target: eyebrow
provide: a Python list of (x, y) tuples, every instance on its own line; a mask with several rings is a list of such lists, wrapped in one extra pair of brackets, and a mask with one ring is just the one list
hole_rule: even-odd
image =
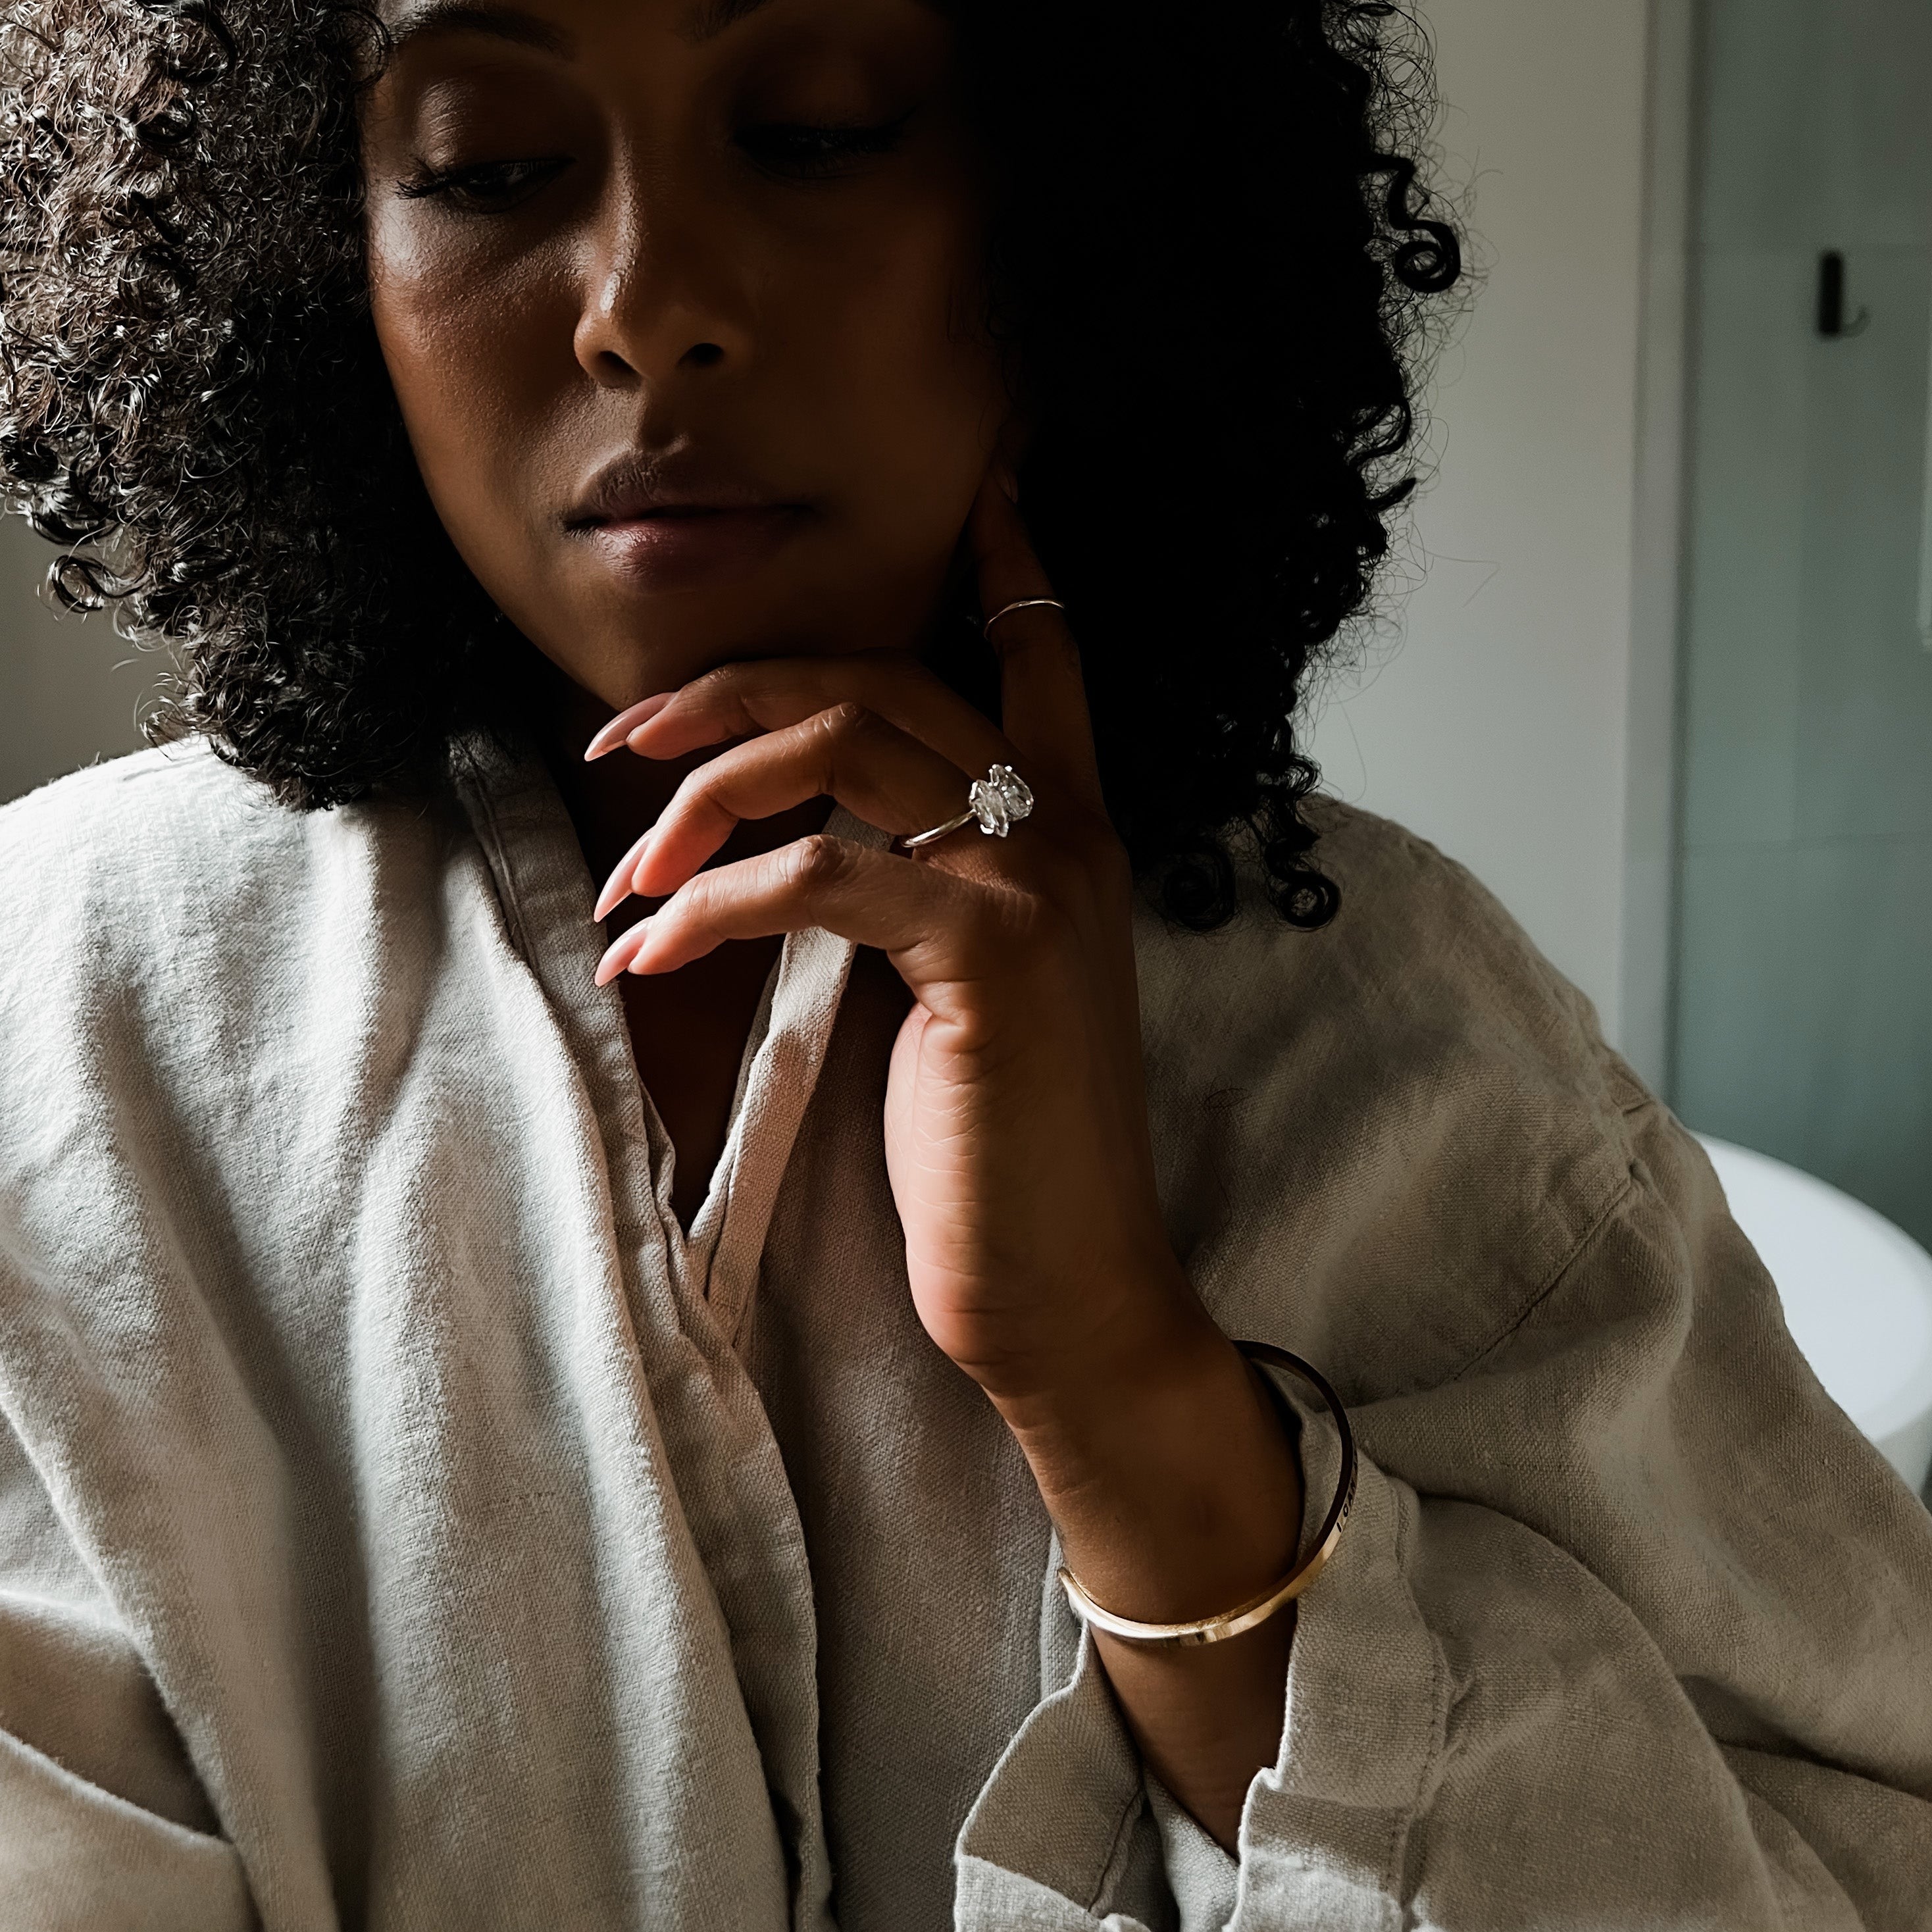
[[(407, 6), (388, 28), (390, 46), (397, 48), (414, 39), (437, 32), (471, 32), (564, 56), (573, 51), (572, 37), (550, 22), (514, 8), (480, 3), (482, 0), (419, 0), (419, 4)], [(704, 0), (680, 34), (690, 45), (701, 45), (716, 38), (770, 3), (771, 0)]]
[(716, 38), (745, 18), (769, 4), (770, 0), (704, 0), (688, 25), (682, 31), (682, 37), (692, 44), (698, 46)]
[(420, 0), (420, 4), (406, 6), (388, 29), (390, 46), (398, 49), (409, 41), (432, 34), (463, 32), (478, 34), (560, 56), (568, 55), (574, 46), (571, 37), (561, 29), (532, 14), (514, 8), (478, 3), (478, 0)]

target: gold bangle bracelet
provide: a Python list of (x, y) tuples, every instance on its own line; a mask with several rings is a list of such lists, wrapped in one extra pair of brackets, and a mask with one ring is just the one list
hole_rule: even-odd
[(1325, 1378), (1309, 1364), (1286, 1351), (1261, 1342), (1237, 1342), (1234, 1345), (1248, 1360), (1291, 1372), (1317, 1391), (1336, 1423), (1341, 1443), (1342, 1467), (1337, 1491), (1312, 1550), (1288, 1574), (1258, 1595), (1219, 1616), (1195, 1622), (1169, 1624), (1143, 1623), (1108, 1611), (1096, 1602), (1066, 1566), (1060, 1567), (1058, 1577), (1075, 1614), (1084, 1622), (1126, 1641), (1154, 1647), (1191, 1648), (1226, 1641), (1257, 1628), (1306, 1591), (1325, 1566), (1339, 1541), (1354, 1501), (1357, 1478), (1357, 1453), (1343, 1405)]

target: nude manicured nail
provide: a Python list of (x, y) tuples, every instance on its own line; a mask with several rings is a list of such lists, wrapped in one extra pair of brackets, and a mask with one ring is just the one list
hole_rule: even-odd
[(602, 889), (593, 912), (593, 922), (601, 922), (635, 890), (634, 880), (643, 855), (656, 830), (654, 827), (641, 836), (615, 868)]
[(652, 719), (669, 704), (676, 694), (667, 692), (646, 698), (616, 715), (596, 734), (584, 752), (585, 762), (593, 762), (619, 748), (632, 733)]
[(596, 970), (594, 982), (599, 987), (604, 986), (628, 970), (649, 938), (650, 920), (646, 918), (629, 928), (607, 950)]

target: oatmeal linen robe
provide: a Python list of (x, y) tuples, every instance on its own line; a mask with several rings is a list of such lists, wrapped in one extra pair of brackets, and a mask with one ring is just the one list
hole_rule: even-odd
[[(728, 1153), (688, 1240), (670, 1214), (668, 1149), (634, 1076), (616, 992), (592, 990), (592, 888), (554, 790), (536, 766), (478, 752), (446, 804), (292, 815), (200, 750), (87, 772), (0, 814), (0, 1924), (9, 1932), (808, 1932), (1204, 1928), (1900, 1928), (1932, 1925), (1932, 1520), (1819, 1390), (1696, 1148), (1601, 1042), (1588, 1010), (1467, 875), (1393, 826), (1324, 808), (1344, 914), (1316, 937), (1254, 910), (1207, 938), (1144, 922), (1139, 944), (1154, 1133), (1172, 1239), (1220, 1322), (1312, 1358), (1344, 1392), (1365, 1454), (1354, 1520), (1299, 1616), (1278, 1761), (1252, 1782), (1234, 1861), (1145, 1782), (1093, 1659), (1049, 1585), (1049, 1530), (1010, 1440), (912, 1318), (879, 1139), (885, 1058), (905, 1000), (889, 968), (818, 933), (790, 943), (748, 1058)], [(1301, 1430), (1311, 1521), (1329, 1502), (1338, 1458), (1330, 1426), (1309, 1414)]]

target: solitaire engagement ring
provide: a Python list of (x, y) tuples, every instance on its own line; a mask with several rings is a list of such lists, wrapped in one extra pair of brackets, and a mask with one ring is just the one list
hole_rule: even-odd
[(972, 783), (966, 810), (941, 824), (902, 841), (902, 850), (908, 854), (934, 844), (976, 820), (983, 836), (1006, 837), (1012, 826), (1030, 816), (1035, 802), (1031, 790), (1010, 766), (996, 763), (990, 766), (986, 778)]

